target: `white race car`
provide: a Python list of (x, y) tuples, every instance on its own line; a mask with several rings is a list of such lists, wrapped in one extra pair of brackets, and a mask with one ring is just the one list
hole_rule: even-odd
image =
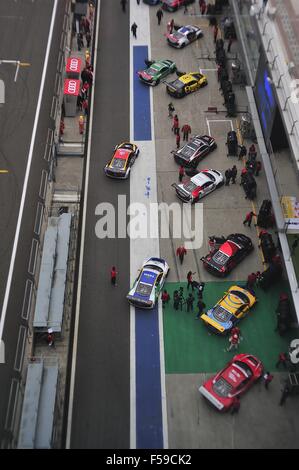
[(206, 169), (198, 172), (197, 174), (187, 181), (183, 183), (177, 184), (176, 183), (172, 184), (176, 191), (177, 196), (184, 202), (194, 203), (198, 201), (209, 193), (222, 186), (224, 182), (223, 175), (219, 171), (211, 169)]
[(167, 35), (167, 41), (170, 46), (177, 48), (182, 48), (194, 41), (202, 37), (203, 33), (201, 29), (196, 26), (188, 25), (187, 26), (175, 27), (176, 30), (172, 33)]
[(162, 290), (164, 283), (169, 271), (169, 267), (166, 261), (160, 258), (153, 257), (144, 261), (139, 274), (127, 296), (128, 301), (136, 307), (150, 309), (154, 307), (159, 295)]

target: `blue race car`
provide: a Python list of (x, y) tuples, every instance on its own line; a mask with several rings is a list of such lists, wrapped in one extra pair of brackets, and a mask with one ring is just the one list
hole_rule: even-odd
[(128, 301), (133, 305), (137, 307), (150, 309), (154, 307), (157, 300), (162, 289), (169, 271), (169, 267), (166, 261), (160, 258), (156, 258), (152, 257), (144, 261), (138, 277), (137, 277), (132, 288), (129, 292), (127, 296)]

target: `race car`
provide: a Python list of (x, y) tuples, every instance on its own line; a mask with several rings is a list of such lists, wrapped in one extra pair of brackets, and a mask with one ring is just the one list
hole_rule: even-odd
[(165, 260), (153, 257), (144, 261), (138, 277), (137, 277), (132, 288), (129, 292), (127, 296), (128, 301), (133, 305), (140, 308), (151, 309), (154, 307), (159, 295), (162, 290), (164, 283), (169, 271), (169, 266)]
[(217, 148), (216, 140), (212, 137), (207, 135), (199, 136), (201, 135), (196, 135), (189, 140), (183, 147), (178, 150), (173, 150), (172, 153), (176, 162), (188, 168), (196, 168), (199, 162), (208, 154), (212, 151)]
[(213, 377), (207, 380), (203, 385), (199, 387), (199, 391), (214, 407), (223, 412), (229, 410), (233, 403), (235, 397), (238, 397), (242, 395), (255, 383), (262, 377), (263, 371), (263, 366), (261, 361), (253, 355), (247, 354), (238, 354), (219, 372)]
[(237, 233), (229, 235), (224, 243), (215, 251), (201, 258), (204, 266), (211, 274), (222, 277), (228, 275), (234, 267), (242, 261), (253, 249), (253, 245), (250, 238), (242, 234)]
[(116, 146), (110, 162), (104, 167), (104, 171), (106, 175), (113, 178), (122, 179), (127, 179), (130, 173), (131, 168), (139, 154), (139, 149), (134, 143), (125, 142)]
[(203, 36), (202, 30), (198, 26), (186, 25), (188, 26), (175, 27), (176, 31), (172, 33), (167, 35), (167, 41), (170, 46), (177, 48), (183, 48), (187, 45)]
[(212, 332), (223, 335), (229, 332), (249, 311), (258, 300), (253, 292), (239, 286), (235, 285), (229, 288), (229, 289), (213, 308), (210, 309), (205, 313), (200, 316), (201, 319), (204, 323)]
[(178, 78), (171, 82), (166, 82), (166, 87), (167, 93), (173, 97), (177, 98), (181, 98), (189, 94), (194, 92), (208, 84), (208, 81), (206, 76), (199, 72), (193, 72), (187, 73), (177, 72)]
[[(167, 11), (173, 12), (177, 10), (182, 6), (184, 5), (184, 1), (186, 0), (162, 0), (162, 8)], [(187, 0), (187, 5), (195, 2), (195, 0)]]
[(155, 86), (159, 84), (160, 80), (164, 78), (168, 75), (176, 71), (176, 65), (173, 61), (169, 60), (160, 60), (156, 61), (144, 60), (147, 67), (145, 70), (139, 71), (137, 73), (140, 80), (144, 83), (151, 86)]
[(216, 189), (222, 186), (224, 181), (223, 175), (219, 171), (211, 169), (207, 169), (200, 171), (194, 176), (186, 182), (179, 184), (173, 183), (171, 186), (175, 188), (177, 196), (184, 202), (196, 203), (202, 198)]

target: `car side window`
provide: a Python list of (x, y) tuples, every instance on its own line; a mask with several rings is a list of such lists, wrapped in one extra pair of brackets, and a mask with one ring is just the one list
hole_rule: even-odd
[(206, 189), (211, 186), (212, 182), (207, 182), (203, 184), (202, 188), (205, 189)]
[(167, 67), (165, 66), (162, 68), (161, 69), (160, 73), (164, 74), (167, 70)]
[(188, 40), (192, 40), (194, 37), (194, 32), (190, 32), (190, 34), (189, 32), (187, 36)]
[(162, 272), (161, 274), (159, 274), (156, 280), (156, 285), (157, 285), (161, 282), (162, 278), (162, 274), (163, 276)]
[(243, 312), (245, 308), (245, 305), (241, 305), (237, 311), (236, 313), (236, 317), (242, 316), (241, 315)]

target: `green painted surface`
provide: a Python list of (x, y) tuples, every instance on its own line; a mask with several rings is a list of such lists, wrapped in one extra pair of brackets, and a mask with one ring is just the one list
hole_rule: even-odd
[[(230, 358), (234, 355), (234, 351), (228, 352), (224, 351), (229, 345), (228, 337), (222, 337), (211, 334), (201, 321), (195, 319), (196, 307), (193, 314), (187, 313), (185, 305), (182, 311), (173, 309), (172, 295), (175, 289), (179, 290), (179, 286), (184, 286), (184, 295), (187, 296), (186, 283), (167, 283), (165, 287), (171, 296), (171, 300), (164, 310), (164, 330), (165, 364), (166, 373), (198, 373), (205, 372), (212, 373), (221, 369)], [(276, 316), (275, 312), (278, 302), (279, 293), (288, 290), (286, 282), (279, 286), (275, 286), (266, 292), (260, 289), (255, 289), (259, 300), (257, 304), (239, 324), (243, 338), (239, 346), (238, 352), (250, 353), (257, 356), (263, 362), (265, 369), (274, 371), (279, 352), (287, 351), (291, 339), (299, 336), (299, 330), (292, 330), (282, 338), (275, 330), (276, 326)], [(213, 307), (227, 289), (235, 283), (230, 281), (206, 282), (203, 300), (207, 308)], [(197, 294), (194, 290), (195, 296), (194, 308), (197, 302)], [(244, 285), (243, 281), (234, 284)]]

